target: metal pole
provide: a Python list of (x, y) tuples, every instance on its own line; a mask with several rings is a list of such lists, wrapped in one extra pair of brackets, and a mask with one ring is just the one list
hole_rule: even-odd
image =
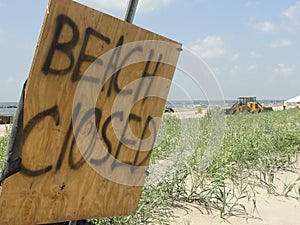
[(131, 23), (133, 23), (134, 16), (137, 8), (138, 2), (138, 0), (129, 0), (129, 2), (125, 17), (125, 21)]

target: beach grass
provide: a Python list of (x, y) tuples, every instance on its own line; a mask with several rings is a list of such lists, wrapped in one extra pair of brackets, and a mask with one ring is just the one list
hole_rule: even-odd
[[(256, 198), (257, 186), (270, 194), (281, 194), (284, 196), (297, 192), (300, 199), (300, 178), (293, 183), (284, 184), (284, 190), (280, 193), (276, 188), (274, 181), (275, 173), (280, 170), (288, 170), (294, 167), (300, 152), (300, 111), (296, 109), (256, 114), (245, 114), (229, 115), (224, 118), (224, 123), (220, 122), (224, 129), (214, 129), (213, 111), (202, 118), (180, 120), (175, 117), (166, 115), (163, 117), (153, 152), (149, 169), (150, 174), (146, 179), (142, 194), (136, 214), (132, 216), (116, 217), (93, 219), (93, 223), (100, 225), (105, 224), (117, 225), (126, 224), (169, 224), (173, 216), (173, 208), (183, 203), (192, 203), (198, 206), (203, 213), (214, 213), (218, 212), (221, 217), (225, 217), (242, 213), (246, 218), (257, 209)], [(0, 138), (0, 158), (1, 164), (9, 136)], [(245, 204), (251, 202), (252, 210), (247, 210)], [(218, 136), (218, 131), (222, 131), (222, 135)]]
[(9, 136), (8, 127), (6, 133), (3, 137), (0, 137), (0, 168), (2, 168), (4, 158), (8, 142)]
[[(125, 217), (114, 217), (94, 220), (94, 224), (168, 224), (172, 218), (172, 208), (181, 203), (192, 203), (198, 205), (204, 213), (219, 212), (221, 217), (242, 214), (247, 218), (257, 209), (256, 198), (256, 188), (260, 187), (270, 194), (279, 194), (274, 183), (274, 176), (277, 171), (290, 169), (294, 166), (300, 151), (300, 110), (286, 110), (256, 114), (242, 114), (226, 116), (224, 137), (221, 147), (215, 154), (212, 161), (205, 167), (201, 167), (208, 147), (212, 128), (211, 119), (209, 115), (203, 118), (186, 120), (187, 128), (180, 130), (182, 121), (171, 117), (164, 117), (162, 123), (164, 129), (162, 135), (166, 138), (158, 137), (159, 144), (155, 146), (151, 163), (155, 164), (178, 151), (183, 152), (187, 148), (186, 143), (181, 139), (184, 135), (189, 140), (197, 138), (197, 142), (193, 147), (192, 157), (177, 157), (168, 174), (157, 174), (157, 177), (164, 177), (166, 179), (151, 183), (146, 182), (142, 194), (139, 206), (136, 215)], [(299, 191), (299, 183), (299, 179), (291, 184), (285, 184), (284, 195), (288, 196), (292, 191)], [(245, 204), (250, 202), (253, 210), (247, 211)], [(199, 123), (198, 130), (194, 130), (197, 123)], [(179, 131), (185, 134), (179, 136)]]

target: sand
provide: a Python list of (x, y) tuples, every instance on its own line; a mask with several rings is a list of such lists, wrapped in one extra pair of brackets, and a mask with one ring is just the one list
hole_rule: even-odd
[(0, 124), (0, 137), (2, 137), (6, 135), (7, 134), (7, 130), (9, 130), (11, 125), (6, 125)]
[[(289, 193), (288, 197), (284, 196), (284, 185), (293, 184), (300, 176), (300, 162), (293, 171), (285, 172), (277, 172), (275, 175), (275, 185), (278, 195), (269, 195), (265, 189), (258, 188), (256, 189), (257, 193), (256, 198), (257, 210), (253, 211), (253, 204), (246, 204), (247, 212), (253, 214), (246, 218), (242, 214), (229, 217), (225, 219), (220, 218), (220, 215), (218, 211), (214, 211), (213, 214), (208, 215), (205, 209), (194, 204), (187, 204), (189, 203), (179, 204), (173, 208), (174, 216), (171, 225), (184, 225), (182, 224), (198, 225), (243, 225), (296, 225), (300, 224), (300, 181), (296, 182), (294, 189)], [(196, 111), (190, 111), (188, 112), (177, 112), (177, 118), (191, 118), (200, 117)], [(274, 111), (283, 110), (283, 106), (272, 107)]]
[[(295, 225), (300, 224), (300, 194), (296, 192), (300, 187), (300, 181), (297, 182), (294, 190), (290, 192), (289, 197), (283, 196), (284, 184), (290, 184), (295, 182), (300, 176), (300, 164), (298, 168), (288, 172), (277, 172), (275, 176), (275, 184), (278, 194), (279, 195), (273, 195), (267, 194), (266, 190), (257, 188), (257, 209), (252, 216), (246, 219), (244, 215), (235, 215), (225, 219), (222, 219), (217, 211), (213, 212), (213, 215), (208, 215), (203, 207), (191, 204), (182, 204), (174, 208), (174, 219), (171, 225), (187, 224), (194, 225), (229, 225), (227, 224), (236, 225)], [(253, 206), (250, 204), (246, 205), (248, 212), (253, 212)]]

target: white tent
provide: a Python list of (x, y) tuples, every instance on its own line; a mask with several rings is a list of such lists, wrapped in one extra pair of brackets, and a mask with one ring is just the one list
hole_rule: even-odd
[(296, 96), (296, 97), (286, 100), (285, 103), (300, 103), (300, 95)]

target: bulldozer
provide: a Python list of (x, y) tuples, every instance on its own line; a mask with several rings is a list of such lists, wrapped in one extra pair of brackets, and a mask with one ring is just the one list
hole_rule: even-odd
[(255, 113), (255, 112), (259, 113), (263, 111), (264, 109), (264, 108), (256, 99), (256, 97), (252, 96), (240, 96), (239, 98), (238, 96), (238, 101), (230, 108), (228, 110), (228, 114), (243, 113)]

